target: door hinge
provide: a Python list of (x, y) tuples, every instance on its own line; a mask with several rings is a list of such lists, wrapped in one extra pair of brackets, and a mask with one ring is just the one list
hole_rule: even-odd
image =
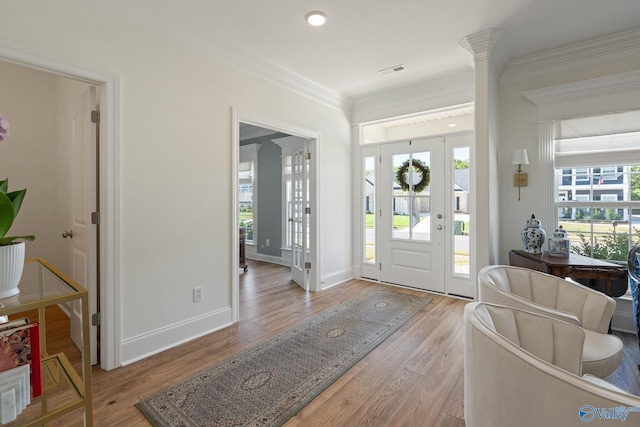
[(92, 326), (100, 326), (101, 320), (100, 312), (96, 313), (94, 313), (91, 318), (91, 322)]
[(311, 262), (305, 262), (304, 266), (307, 270), (311, 269)]
[(92, 110), (91, 113), (91, 119), (92, 123), (100, 124), (100, 111), (94, 110)]
[(311, 154), (310, 152), (306, 152), (305, 155), (304, 154), (306, 160), (310, 160), (311, 158)]
[(381, 272), (382, 268), (382, 263), (379, 263), (379, 269)]
[(306, 207), (305, 210), (305, 214), (311, 214), (311, 209), (310, 207)]
[(97, 212), (91, 212), (91, 223), (95, 225), (101, 224), (100, 223), (100, 212), (95, 211)]

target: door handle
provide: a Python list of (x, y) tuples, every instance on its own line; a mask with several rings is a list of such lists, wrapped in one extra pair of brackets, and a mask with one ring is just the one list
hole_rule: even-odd
[(65, 238), (73, 238), (73, 234), (72, 230), (68, 230), (70, 231), (65, 231), (62, 233), (62, 237)]
[(438, 225), (437, 228), (437, 230), (442, 230), (443, 228), (443, 226), (442, 225)]

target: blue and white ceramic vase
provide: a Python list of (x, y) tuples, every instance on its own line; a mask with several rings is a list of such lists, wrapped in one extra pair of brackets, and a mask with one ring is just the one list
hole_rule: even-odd
[(544, 241), (546, 237), (546, 232), (541, 226), (540, 221), (536, 219), (533, 213), (521, 233), (525, 253), (541, 254)]
[(570, 247), (570, 241), (565, 230), (561, 226), (555, 230), (552, 237), (548, 240), (549, 254), (550, 256), (563, 257), (569, 257)]

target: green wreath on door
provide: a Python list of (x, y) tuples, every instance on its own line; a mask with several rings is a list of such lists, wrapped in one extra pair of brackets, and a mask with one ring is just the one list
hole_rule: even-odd
[[(413, 191), (417, 193), (421, 192), (430, 184), (430, 168), (422, 161), (415, 158), (411, 160), (412, 164), (412, 168), (411, 172), (415, 171), (419, 174), (421, 178), (419, 182), (413, 185)], [(410, 187), (409, 183), (407, 181), (408, 174), (410, 166), (410, 160), (406, 160), (396, 172), (396, 180), (403, 191), (409, 191)]]

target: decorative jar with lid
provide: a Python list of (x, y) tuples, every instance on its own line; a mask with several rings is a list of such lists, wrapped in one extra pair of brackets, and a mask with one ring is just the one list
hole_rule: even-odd
[(532, 214), (521, 234), (525, 252), (536, 254), (542, 253), (542, 249), (546, 236), (546, 232), (542, 227), (540, 221), (536, 219), (534, 214)]
[(549, 252), (549, 256), (564, 257), (568, 257), (570, 250), (570, 241), (565, 230), (560, 225), (559, 228), (555, 230), (552, 237), (548, 240)]

